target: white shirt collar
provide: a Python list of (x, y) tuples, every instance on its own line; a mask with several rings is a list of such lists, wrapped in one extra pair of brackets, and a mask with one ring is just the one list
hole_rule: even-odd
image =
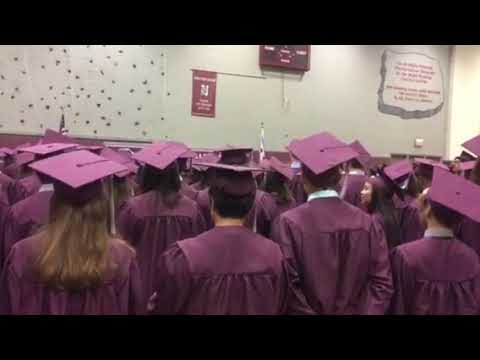
[(43, 184), (40, 188), (38, 192), (41, 192), (54, 191), (54, 187), (53, 184)]
[(360, 169), (352, 169), (349, 171), (349, 175), (365, 175), (365, 171)]
[(452, 238), (455, 236), (454, 235), (451, 229), (445, 228), (433, 228), (431, 229), (427, 229), (424, 234), (424, 237), (433, 237), (448, 238)]
[(322, 198), (326, 198), (339, 197), (339, 194), (334, 190), (321, 190), (310, 194), (307, 201), (309, 202), (316, 199)]

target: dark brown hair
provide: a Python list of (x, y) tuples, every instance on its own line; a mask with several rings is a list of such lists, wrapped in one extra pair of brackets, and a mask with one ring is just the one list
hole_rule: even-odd
[(162, 202), (169, 208), (172, 208), (176, 206), (180, 197), (179, 192), (181, 187), (181, 183), (179, 175), (179, 169), (176, 161), (174, 162), (163, 170), (160, 170), (148, 165), (145, 166), (142, 173), (142, 188), (144, 192), (155, 190), (161, 197)]
[(376, 212), (382, 216), (384, 224), (384, 229), (388, 246), (390, 249), (402, 243), (402, 234), (399, 222), (397, 218), (395, 206), (393, 200), (394, 192), (385, 184), (381, 183), (381, 179), (376, 181), (369, 181), (372, 185), (372, 192), (371, 201), (368, 207), (369, 214)]
[(288, 179), (282, 175), (276, 172), (267, 172), (264, 177), (261, 188), (266, 192), (274, 195), (275, 199), (278, 204), (287, 204), (293, 200), (293, 196), (289, 188), (288, 183)]
[(302, 164), (302, 173), (304, 178), (313, 186), (317, 189), (336, 189), (341, 179), (340, 166), (336, 166), (316, 176), (309, 168)]

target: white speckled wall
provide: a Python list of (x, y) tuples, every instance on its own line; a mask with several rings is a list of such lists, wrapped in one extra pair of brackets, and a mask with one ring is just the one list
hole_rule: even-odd
[[(258, 149), (261, 122), (265, 124), (266, 146), (267, 151), (282, 151), (290, 140), (324, 130), (332, 132), (347, 142), (358, 138), (375, 156), (387, 156), (393, 153), (443, 156), (446, 152), (446, 139), (449, 102), (450, 45), (311, 45), (311, 70), (301, 77), (262, 72), (258, 64), (258, 45), (174, 45), (76, 46), (0, 46), (0, 132), (6, 133), (41, 134), (46, 127), (58, 128), (62, 105), (65, 110), (67, 126), (71, 134), (78, 136), (133, 140), (176, 139), (187, 143), (194, 147), (213, 147), (228, 144), (253, 146)], [(441, 111), (430, 117), (419, 119), (406, 119), (378, 112), (378, 92), (381, 81), (380, 71), (382, 54), (386, 50), (417, 52), (437, 59), (444, 75), (445, 103)], [(216, 119), (191, 117), (192, 68), (228, 73), (218, 75), (216, 107)], [(424, 148), (414, 148), (414, 140), (418, 137), (424, 139)], [(255, 76), (251, 77), (234, 76), (230, 74)]]
[(143, 139), (152, 138), (153, 124), (161, 121), (164, 107), (164, 88), (165, 74), (162, 60), (164, 56), (162, 47), (137, 45), (119, 46), (92, 45), (88, 46), (0, 46), (0, 123), (2, 132), (34, 134), (42, 133), (46, 127), (58, 128), (62, 111), (64, 111), (68, 130), (72, 134), (88, 137)]

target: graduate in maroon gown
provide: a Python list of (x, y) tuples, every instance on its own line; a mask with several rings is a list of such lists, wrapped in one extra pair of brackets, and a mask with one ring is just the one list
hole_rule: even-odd
[(340, 165), (359, 155), (347, 145), (328, 133), (324, 132), (291, 143), (288, 148), (302, 164), (302, 173), (306, 191), (309, 195), (308, 202), (280, 215), (279, 229), (274, 231), (274, 240), (280, 244), (286, 257), (295, 270), (295, 276), (300, 283), (309, 304), (317, 314), (384, 314), (388, 307), (393, 291), (387, 243), (382, 229), (370, 215), (340, 199), (337, 189), (340, 178)]
[[(271, 212), (271, 208), (265, 205), (264, 199), (267, 195), (264, 191), (257, 189), (255, 196), (255, 203), (247, 217), (245, 225), (254, 231), (266, 237), (270, 236), (271, 220), (274, 216)], [(238, 148), (228, 147), (230, 148), (219, 149), (220, 158), (218, 159), (218, 163), (230, 165), (238, 165), (247, 166), (253, 163), (252, 156), (252, 148)], [(207, 230), (212, 229), (214, 225), (210, 209), (210, 199), (208, 189), (204, 189), (198, 193), (196, 200), (201, 210), (206, 222)]]
[(261, 198), (262, 203), (262, 207), (268, 209), (266, 212), (270, 218), (268, 219), (267, 226), (269, 226), (268, 232), (271, 233), (272, 228), (274, 228), (273, 224), (281, 214), (295, 207), (296, 206), (296, 202), (289, 188), (289, 183), (294, 177), (294, 173), (289, 164), (283, 163), (275, 157), (271, 157), (270, 159), (266, 159), (259, 165), (266, 170), (260, 188), (267, 194)]
[[(480, 257), (480, 240), (478, 234), (480, 234), (480, 222), (474, 220), (465, 216), (460, 223), (455, 233), (458, 238), (476, 251)], [(480, 156), (480, 136), (476, 136), (469, 140), (462, 145), (468, 150), (477, 156)], [(480, 160), (476, 159), (468, 179), (475, 184), (480, 186)], [(470, 160), (475, 157), (474, 156), (466, 152), (462, 152), (463, 158)]]
[(14, 163), (17, 169), (17, 176), (12, 184), (8, 187), (8, 195), (11, 206), (12, 205), (21, 200), (31, 195), (37, 191), (41, 187), (41, 182), (38, 178), (27, 166), (28, 164), (32, 162), (36, 159), (34, 154), (30, 153), (23, 152), (15, 155), (15, 161)]
[[(48, 217), (50, 206), (50, 201), (53, 191), (52, 179), (34, 172), (32, 175), (39, 181), (40, 187), (30, 195), (12, 205), (4, 219), (4, 231), (0, 238), (0, 266), (2, 265), (12, 246), (19, 241), (33, 234), (48, 222)], [(24, 148), (23, 151), (44, 158), (58, 155), (65, 151), (77, 147), (73, 144), (51, 143)]]
[(215, 227), (200, 235), (173, 244), (163, 255), (156, 269), (158, 275), (154, 294), (151, 299), (148, 309), (155, 314), (233, 315), (275, 315), (291, 313), (312, 314), (311, 310), (306, 303), (302, 294), (291, 280), (290, 271), (278, 245), (245, 227), (246, 216), (254, 205), (256, 186), (252, 171), (262, 169), (235, 165), (211, 164), (216, 170), (215, 178), (209, 190), (212, 201), (212, 211)]
[(134, 154), (133, 158), (139, 162), (145, 164), (142, 171), (142, 186), (144, 193), (129, 200), (120, 210), (118, 218), (118, 231), (137, 251), (139, 264), (146, 296), (153, 294), (153, 285), (158, 275), (154, 270), (161, 255), (167, 247), (176, 241), (198, 235), (205, 230), (205, 222), (196, 202), (180, 193), (180, 180), (177, 159), (189, 150), (185, 145), (177, 143), (163, 143), (149, 146)]
[(382, 169), (378, 169), (378, 175), (367, 178), (361, 193), (362, 208), (366, 209), (383, 228), (389, 249), (401, 244), (402, 242), (402, 231), (400, 225), (400, 217), (393, 200), (395, 193), (403, 201), (403, 193), (396, 183), (392, 181), (383, 173)]
[(396, 217), (399, 221), (401, 232), (401, 242), (406, 243), (420, 239), (423, 235), (425, 229), (420, 220), (417, 198), (419, 194), (419, 186), (413, 168), (412, 163), (407, 159), (403, 159), (383, 168), (383, 172), (390, 180), (395, 182), (402, 190), (403, 194), (403, 199), (396, 194), (392, 197), (397, 213)]
[(353, 150), (359, 154), (356, 158), (350, 161), (345, 175), (342, 177), (340, 195), (343, 200), (357, 207), (362, 208), (361, 196), (360, 194), (371, 171), (375, 166), (375, 161), (370, 154), (360, 142), (357, 140), (349, 145)]
[(430, 187), (432, 181), (434, 168), (438, 168), (449, 171), (449, 167), (441, 162), (440, 162), (425, 158), (414, 158), (414, 170), (417, 181), (419, 188), (420, 194), (426, 188)]
[(77, 314), (81, 315), (134, 314), (144, 313), (145, 309), (134, 249), (121, 240), (112, 238), (108, 231), (108, 202), (102, 179), (127, 168), (86, 151), (78, 151), (63, 154), (39, 161), (31, 165), (34, 170), (54, 179), (54, 191), (48, 225), (44, 231), (15, 244), (10, 252), (0, 280), (0, 314), (49, 314), (62, 315)]
[(480, 187), (458, 176), (453, 175), (443, 169), (434, 168), (431, 189), (426, 189), (420, 198), (421, 215), (427, 226), (424, 237), (420, 240), (399, 246), (392, 251), (391, 261), (395, 288), (395, 292), (392, 302), (392, 313), (401, 315), (405, 314), (418, 315), (463, 315), (480, 313), (480, 259), (475, 251), (454, 237), (453, 229), (464, 215), (476, 221), (480, 221)]

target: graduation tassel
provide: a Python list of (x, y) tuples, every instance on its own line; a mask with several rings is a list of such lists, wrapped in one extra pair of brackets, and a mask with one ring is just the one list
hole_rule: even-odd
[(110, 195), (109, 199), (110, 211), (110, 231), (112, 236), (116, 236), (115, 215), (115, 206), (114, 191), (113, 176), (111, 176), (109, 181)]

